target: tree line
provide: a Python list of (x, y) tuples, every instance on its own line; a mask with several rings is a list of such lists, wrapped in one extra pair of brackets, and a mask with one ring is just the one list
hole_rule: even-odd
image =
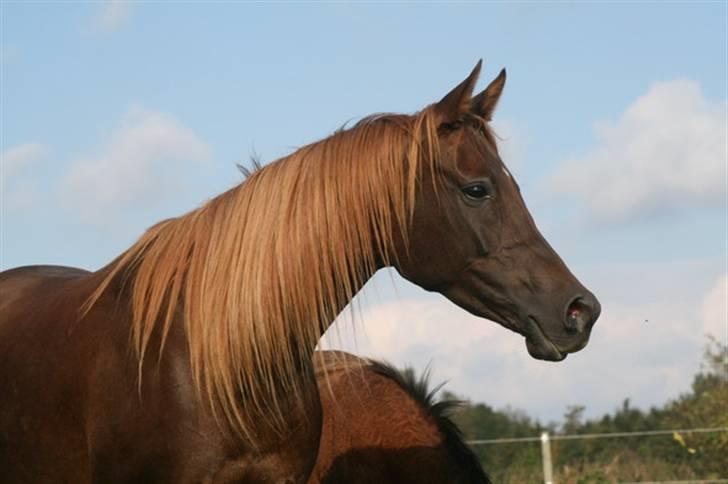
[[(714, 337), (709, 337), (700, 369), (693, 379), (690, 390), (659, 407), (653, 407), (646, 411), (632, 406), (628, 397), (613, 412), (594, 419), (584, 419), (585, 406), (567, 406), (562, 423), (542, 424), (521, 411), (507, 408), (497, 410), (486, 404), (465, 400), (453, 417), (468, 440), (539, 436), (544, 430), (553, 435), (632, 432), (653, 430), (728, 427), (728, 347)], [(633, 436), (621, 438), (560, 440), (551, 441), (555, 481), (559, 483), (595, 483), (620, 481), (713, 479), (728, 478), (728, 432), (713, 433), (678, 433), (656, 436)], [(535, 483), (543, 480), (540, 442), (517, 442), (473, 446), (475, 451), (495, 483)], [(462, 400), (460, 396), (444, 391), (441, 399)]]

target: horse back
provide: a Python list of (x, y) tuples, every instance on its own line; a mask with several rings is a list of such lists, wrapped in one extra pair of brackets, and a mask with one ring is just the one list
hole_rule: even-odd
[(413, 373), (408, 375), (387, 364), (337, 351), (317, 352), (314, 359), (324, 417), (318, 459), (308, 484), (327, 484), (344, 482), (352, 484), (367, 483), (428, 484), (491, 483), (477, 458), (462, 440), (460, 432), (442, 411), (447, 405), (436, 403), (428, 386), (426, 375), (416, 380)]

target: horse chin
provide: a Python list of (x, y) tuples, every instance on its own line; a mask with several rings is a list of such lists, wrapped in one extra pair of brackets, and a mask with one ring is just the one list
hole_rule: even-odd
[(558, 349), (555, 344), (548, 339), (538, 323), (535, 319), (528, 317), (526, 323), (526, 331), (525, 338), (527, 350), (532, 357), (536, 359), (548, 361), (553, 361), (557, 362), (565, 359), (568, 354)]

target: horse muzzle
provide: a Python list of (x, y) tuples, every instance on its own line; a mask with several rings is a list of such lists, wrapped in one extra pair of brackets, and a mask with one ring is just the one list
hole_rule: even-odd
[(540, 322), (536, 316), (528, 315), (524, 320), (524, 334), (526, 341), (526, 346), (529, 353), (533, 358), (550, 361), (561, 361), (570, 353), (577, 352), (587, 345), (592, 328), (601, 313), (601, 307), (599, 302), (591, 293), (587, 292), (583, 295), (578, 295), (572, 298), (566, 306), (560, 323), (553, 322), (548, 326)]

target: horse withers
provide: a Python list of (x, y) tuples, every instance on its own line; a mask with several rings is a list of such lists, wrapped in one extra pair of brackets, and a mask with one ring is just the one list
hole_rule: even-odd
[(0, 274), (0, 462), (4, 482), (305, 482), (315, 462), (321, 423), (321, 408), (311, 357), (321, 335), (362, 286), (380, 267), (393, 266), (406, 278), (428, 290), (440, 292), (459, 306), (523, 335), (532, 357), (557, 361), (585, 346), (600, 309), (597, 300), (575, 277), (539, 233), (499, 153), (489, 123), (505, 83), (505, 70), (478, 95), (472, 95), (480, 70), (480, 62), (470, 75), (439, 101), (413, 115), (377, 114), (256, 170), (240, 184), (184, 215), (158, 223), (111, 263), (93, 273), (66, 267), (33, 266), (13, 269)]
[(418, 378), (411, 372), (402, 372), (390, 365), (379, 361), (360, 358), (344, 352), (323, 351), (316, 353), (314, 359), (323, 409), (323, 423), (318, 459), (308, 484), (365, 483), (393, 484), (491, 484), (489, 479), (476, 456), (464, 441), (460, 431), (449, 417), (458, 403), (448, 401), (436, 401), (435, 394), (441, 387), (429, 388), (427, 372)]

